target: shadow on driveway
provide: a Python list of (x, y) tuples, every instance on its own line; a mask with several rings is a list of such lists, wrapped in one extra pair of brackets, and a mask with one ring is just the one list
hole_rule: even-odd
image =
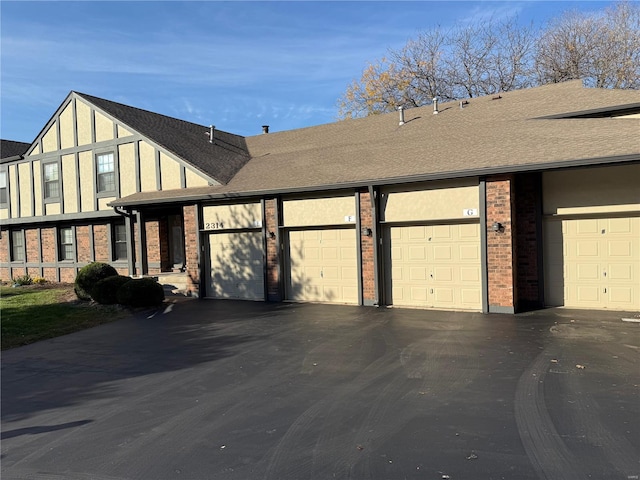
[(640, 472), (639, 325), (621, 322), (621, 314), (556, 309), (517, 315), (501, 315), (320, 305), (188, 300), (152, 315), (143, 315), (2, 353), (2, 477), (42, 479), (43, 471), (70, 479), (326, 479), (437, 479), (484, 478), (533, 479), (632, 478)]

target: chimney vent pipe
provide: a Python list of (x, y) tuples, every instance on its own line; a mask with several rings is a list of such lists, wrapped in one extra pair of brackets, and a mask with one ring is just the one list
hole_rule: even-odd
[(269, 125), (263, 125), (262, 128), (263, 134), (268, 134), (269, 132)]
[(215, 127), (214, 125), (210, 125), (209, 139), (209, 143), (213, 144), (215, 142), (214, 137), (215, 131)]
[(435, 97), (433, 99), (433, 113), (434, 115), (439, 113), (438, 110), (438, 99), (439, 98)]
[(404, 120), (404, 109), (402, 105), (398, 107), (399, 115), (399, 126), (400, 126), (404, 125), (405, 121)]

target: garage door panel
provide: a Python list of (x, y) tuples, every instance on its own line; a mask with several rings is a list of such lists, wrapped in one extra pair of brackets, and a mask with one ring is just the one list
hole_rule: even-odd
[(331, 229), (319, 230), (290, 231), (288, 237), (289, 241), (287, 298), (300, 301), (317, 301), (339, 303), (358, 303), (356, 237), (354, 229)]
[(545, 303), (550, 306), (561, 305), (577, 308), (610, 308), (626, 310), (640, 310), (640, 218), (636, 217), (587, 219), (581, 218), (560, 220), (546, 219), (544, 226), (545, 285)]
[(389, 264), (385, 272), (386, 300), (392, 305), (434, 308), (481, 310), (480, 239), (478, 223), (455, 225), (393, 226), (387, 228), (384, 234), (386, 257)]
[(208, 274), (209, 284), (207, 295), (214, 298), (264, 300), (264, 277), (262, 237), (260, 232), (244, 232), (242, 233), (218, 233), (209, 235), (209, 257), (210, 265)]

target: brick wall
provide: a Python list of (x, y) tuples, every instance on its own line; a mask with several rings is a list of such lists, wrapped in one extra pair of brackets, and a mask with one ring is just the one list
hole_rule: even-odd
[(267, 271), (267, 292), (269, 301), (281, 301), (283, 296), (280, 290), (279, 265), (279, 253), (278, 236), (271, 238), (269, 232), (278, 233), (278, 223), (276, 203), (278, 199), (269, 199), (265, 201), (265, 226), (267, 233), (267, 249), (266, 253)]
[(199, 226), (197, 222), (197, 205), (189, 205), (183, 207), (184, 230), (185, 240), (185, 252), (186, 272), (188, 276), (188, 290), (195, 295), (200, 295), (200, 253), (198, 247)]
[(75, 268), (69, 268), (60, 268), (60, 281), (64, 283), (72, 283), (75, 281), (76, 275), (77, 272)]
[[(41, 237), (42, 247), (42, 261), (45, 263), (54, 263), (57, 261), (56, 240), (56, 230), (52, 227), (47, 228), (42, 228), (40, 233)], [(51, 280), (51, 278), (45, 275), (45, 278)]]
[(89, 263), (93, 261), (93, 252), (91, 246), (90, 236), (92, 233), (91, 227), (86, 225), (76, 226), (76, 238), (77, 244), (78, 262), (84, 262)]
[(160, 251), (160, 243), (159, 220), (146, 220), (145, 223), (147, 247), (147, 259), (149, 263), (159, 263), (161, 258)]
[(95, 261), (107, 263), (109, 262), (111, 257), (111, 253), (109, 250), (109, 239), (110, 231), (108, 225), (103, 224), (93, 226), (94, 241)]
[(25, 229), (26, 256), (27, 262), (32, 263), (41, 261), (40, 256), (40, 240), (38, 236), (38, 228), (32, 228), (28, 229)]
[(165, 217), (158, 221), (158, 236), (159, 244), (158, 253), (160, 261), (161, 269), (163, 271), (170, 271), (172, 267), (170, 261), (169, 242), (170, 230), (168, 222), (168, 219)]
[[(363, 301), (365, 305), (375, 303), (376, 299), (375, 284), (375, 272), (374, 249), (373, 237), (362, 235), (361, 232), (357, 232), (360, 239), (362, 255), (362, 275)], [(360, 210), (360, 223), (361, 229), (368, 228), (373, 229), (372, 200), (368, 192), (359, 192)]]
[(540, 228), (539, 215), (541, 203), (541, 175), (535, 174), (521, 174), (516, 177), (516, 185), (515, 198), (516, 214), (517, 288), (517, 304), (519, 310), (542, 307), (540, 287), (540, 269), (538, 253), (542, 247), (538, 228)]
[[(508, 312), (515, 311), (517, 294), (515, 287), (516, 276), (515, 271), (515, 227), (513, 223), (514, 211), (514, 180), (513, 176), (492, 177), (486, 181), (487, 231), (487, 262), (489, 309), (491, 311)], [(499, 222), (502, 226), (501, 230), (497, 232), (493, 231), (492, 226), (494, 222)]]

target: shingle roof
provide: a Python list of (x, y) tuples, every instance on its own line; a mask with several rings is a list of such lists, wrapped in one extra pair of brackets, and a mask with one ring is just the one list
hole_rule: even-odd
[(583, 88), (580, 81), (500, 94), (499, 99), (492, 96), (470, 99), (462, 110), (456, 101), (440, 105), (438, 115), (434, 115), (431, 105), (405, 111), (405, 125), (399, 126), (397, 113), (379, 115), (301, 129), (248, 137), (246, 143), (252, 158), (227, 185), (171, 191), (138, 193), (113, 203), (122, 205), (157, 202), (163, 200), (256, 194), (263, 191), (286, 191), (322, 189), (359, 184), (407, 181), (430, 178), (450, 178), (498, 172), (536, 170), (567, 165), (640, 160), (640, 119), (584, 118), (542, 119), (542, 117), (622, 106), (640, 108), (640, 92)]
[(25, 154), (31, 144), (23, 142), (2, 139), (0, 142), (0, 155), (1, 159), (6, 159), (17, 156)]
[(215, 130), (215, 143), (211, 144), (208, 137), (209, 127), (200, 125), (155, 113), (118, 103), (81, 93), (74, 92), (79, 96), (85, 99), (128, 126), (179, 157), (187, 161), (203, 172), (222, 184), (227, 183), (250, 158), (243, 137), (219, 130)]

